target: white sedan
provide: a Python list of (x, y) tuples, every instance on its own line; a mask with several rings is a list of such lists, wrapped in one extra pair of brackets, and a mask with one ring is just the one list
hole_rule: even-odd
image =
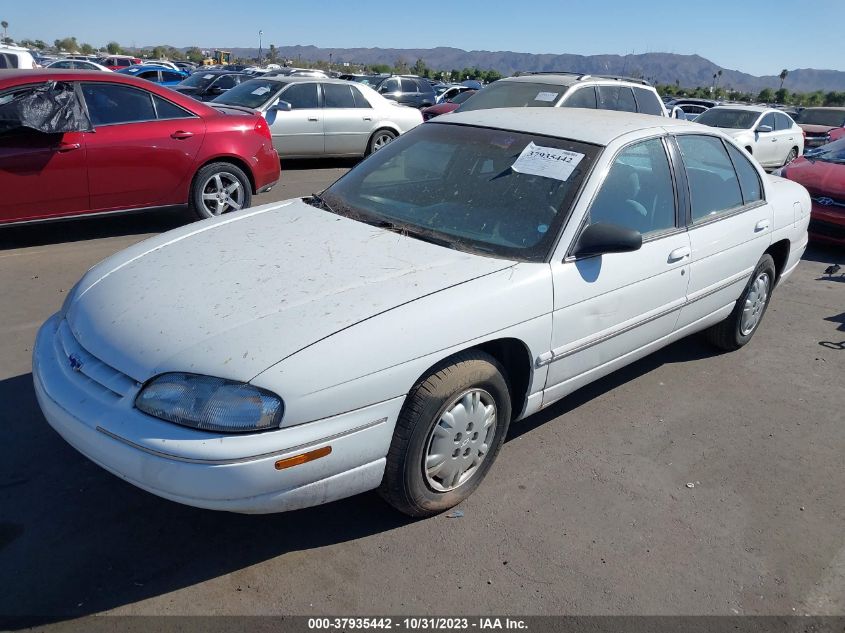
[(271, 204), (186, 226), (137, 244), (93, 267), (69, 293), (63, 308), (41, 327), (34, 350), (33, 373), (38, 401), (49, 423), (74, 447), (107, 470), (154, 494), (192, 506), (249, 513), (274, 512), (319, 504), (376, 488), (391, 505), (412, 516), (434, 515), (462, 501), (480, 484), (496, 457), (511, 422), (531, 415), (580, 387), (693, 332), (706, 329), (712, 343), (728, 351), (746, 345), (759, 328), (774, 289), (794, 271), (805, 249), (811, 203), (804, 187), (764, 173), (739, 146), (714, 129), (683, 121), (610, 111), (549, 108), (471, 111), (421, 125), (358, 165), (320, 195)]
[(759, 106), (726, 105), (714, 107), (699, 115), (695, 120), (698, 123), (718, 128), (733, 138), (735, 142), (752, 154), (762, 166), (770, 168), (785, 166), (804, 152), (804, 137), (802, 129), (786, 114), (778, 110)]
[(89, 60), (71, 59), (63, 59), (52, 62), (45, 67), (51, 69), (66, 69), (89, 70), (112, 72), (111, 70), (105, 66)]
[(210, 102), (214, 106), (230, 106), (253, 109), (262, 113), (270, 125), (274, 146), (281, 158), (361, 157), (376, 151), (423, 121), (421, 113), (416, 109), (402, 106), (383, 97), (374, 90), (362, 84), (338, 79), (285, 75), (255, 78), (238, 85)]

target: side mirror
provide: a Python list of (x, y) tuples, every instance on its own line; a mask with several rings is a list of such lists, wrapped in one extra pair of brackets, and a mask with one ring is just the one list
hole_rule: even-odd
[(768, 125), (761, 125), (757, 127), (756, 132), (759, 133), (768, 133), (773, 131), (772, 127)]
[(274, 111), (278, 112), (280, 111), (284, 112), (288, 112), (292, 110), (292, 106), (288, 101), (280, 100), (273, 106), (268, 111)]
[(685, 112), (678, 106), (673, 106), (670, 116), (675, 119), (686, 120)]
[(214, 95), (218, 95), (222, 94), (225, 90), (222, 88), (215, 86), (213, 86), (208, 89), (208, 93)]
[(640, 249), (642, 245), (642, 235), (638, 231), (626, 228), (616, 224), (599, 222), (587, 226), (582, 232), (577, 241), (573, 254), (577, 257), (599, 255), (610, 253), (632, 252)]
[(385, 86), (381, 86), (380, 88), (379, 86), (378, 93), (380, 94), (384, 94), (388, 92), (388, 88)]

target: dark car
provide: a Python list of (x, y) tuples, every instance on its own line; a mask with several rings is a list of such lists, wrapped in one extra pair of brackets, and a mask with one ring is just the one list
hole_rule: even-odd
[(841, 246), (845, 246), (845, 136), (819, 148), (808, 150), (805, 155), (796, 159), (780, 170), (780, 175), (804, 186), (810, 194), (812, 200), (811, 219), (808, 230), (811, 238), (817, 241)]
[(435, 92), (429, 81), (423, 78), (400, 76), (389, 76), (384, 78), (373, 87), (384, 97), (395, 101), (401, 104), (421, 109), (435, 104), (436, 100)]
[(266, 120), (249, 109), (226, 113), (159, 85), (124, 74), (98, 71), (7, 70), (0, 78), (0, 189), (5, 192), (0, 202), (0, 225), (143, 209), (188, 205), (201, 219), (251, 206), (252, 195), (268, 190), (280, 179), (280, 164)]
[(796, 123), (802, 128), (805, 138), (805, 149), (823, 146), (832, 140), (830, 133), (845, 126), (845, 107), (814, 107), (803, 109), (795, 118)]
[(220, 70), (197, 71), (177, 85), (172, 88), (176, 91), (201, 101), (209, 101), (251, 78), (246, 74)]

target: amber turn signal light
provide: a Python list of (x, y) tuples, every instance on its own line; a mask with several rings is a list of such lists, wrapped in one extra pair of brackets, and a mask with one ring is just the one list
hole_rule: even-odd
[(299, 465), (321, 458), (330, 454), (332, 450), (331, 446), (325, 446), (309, 452), (282, 459), (275, 462), (275, 467), (277, 470), (281, 470)]

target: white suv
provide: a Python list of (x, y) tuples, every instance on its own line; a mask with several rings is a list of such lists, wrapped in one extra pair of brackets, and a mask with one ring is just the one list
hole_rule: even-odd
[(16, 46), (0, 46), (0, 69), (30, 69), (38, 67), (28, 49)]
[(478, 92), (460, 106), (462, 111), (509, 107), (571, 107), (622, 111), (665, 116), (669, 115), (654, 87), (645, 80), (613, 76), (602, 76), (564, 72), (544, 73), (528, 73), (499, 80)]

